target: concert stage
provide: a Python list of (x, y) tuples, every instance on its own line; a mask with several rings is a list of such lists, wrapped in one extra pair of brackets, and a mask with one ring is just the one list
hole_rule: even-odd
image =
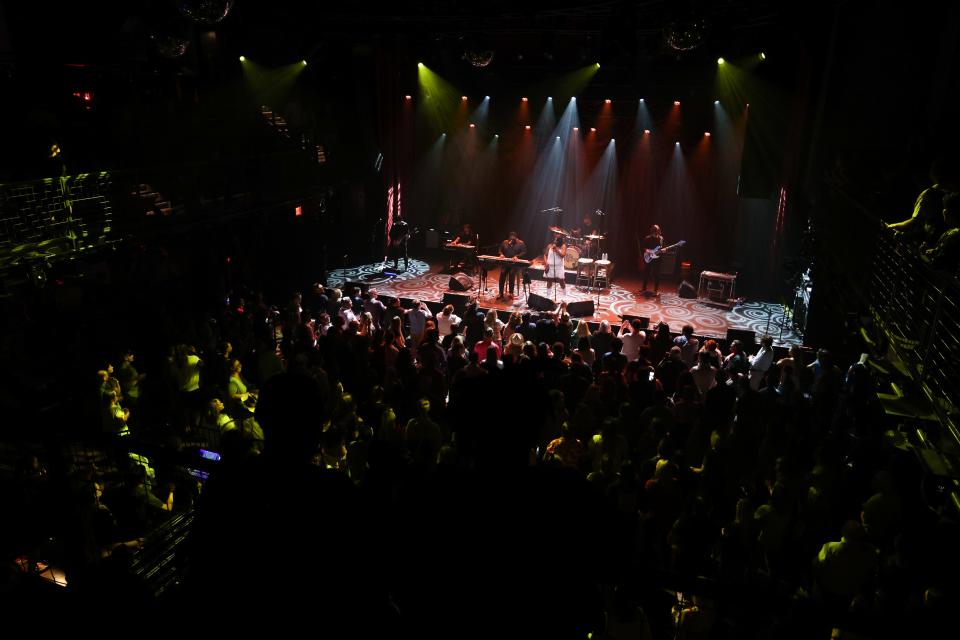
[[(596, 293), (567, 284), (566, 291), (558, 288), (556, 292), (557, 303), (594, 300), (596, 312), (586, 320), (597, 322), (604, 320), (619, 325), (623, 315), (647, 317), (652, 325), (665, 320), (677, 334), (685, 323), (692, 325), (697, 335), (724, 339), (729, 329), (754, 331), (757, 337), (769, 333), (778, 347), (802, 344), (802, 336), (795, 333), (782, 305), (770, 302), (746, 301), (728, 308), (709, 302), (678, 297), (672, 284), (662, 284), (661, 298), (646, 298), (638, 293), (642, 283), (637, 276), (615, 274), (615, 279), (611, 286), (600, 292), (599, 301)], [(443, 271), (446, 264), (442, 258), (432, 263), (411, 258), (408, 271), (401, 271), (394, 277), (383, 275), (383, 263), (377, 263), (331, 271), (329, 279), (330, 286), (340, 286), (345, 282), (363, 282), (382, 295), (440, 303), (449, 289), (450, 274)], [(522, 291), (514, 300), (496, 300), (499, 271), (495, 268), (489, 272), (486, 291), (477, 291), (478, 278), (473, 277), (474, 287), (466, 292), (456, 292), (475, 300), (479, 294), (479, 306), (484, 309), (493, 308), (503, 311), (524, 311), (529, 309)], [(529, 289), (533, 293), (553, 300), (555, 291), (543, 281), (534, 279)]]

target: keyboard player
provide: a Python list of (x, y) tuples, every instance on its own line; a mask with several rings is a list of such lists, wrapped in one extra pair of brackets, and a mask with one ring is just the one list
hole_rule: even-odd
[[(499, 249), (499, 256), (515, 260), (523, 258), (527, 251), (525, 243), (519, 238), (516, 231), (511, 231), (508, 238), (501, 243)], [(504, 299), (504, 294), (505, 284), (509, 281), (508, 291), (512, 298), (515, 292), (518, 276), (522, 269), (505, 263), (501, 268), (498, 299)]]
[(474, 232), (470, 223), (464, 223), (455, 238), (447, 244), (447, 248), (450, 252), (448, 269), (452, 270), (461, 269), (467, 270), (474, 266), (476, 253), (478, 246), (478, 234)]

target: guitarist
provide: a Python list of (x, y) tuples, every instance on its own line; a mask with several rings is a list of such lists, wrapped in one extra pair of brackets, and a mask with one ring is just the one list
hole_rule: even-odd
[[(654, 295), (658, 295), (660, 271), (660, 265), (659, 260), (653, 260), (645, 266), (643, 278), (643, 292), (646, 293), (649, 278), (652, 274), (654, 286)], [(660, 226), (655, 224), (650, 227), (650, 233), (644, 239), (642, 246), (644, 252), (653, 250), (664, 245)], [(643, 262), (643, 256), (641, 256), (641, 262)]]
[(393, 268), (397, 271), (399, 258), (402, 256), (404, 261), (404, 270), (408, 270), (408, 260), (407, 243), (409, 232), (409, 226), (402, 218), (401, 212), (396, 212), (394, 221), (389, 231), (389, 253), (393, 259)]

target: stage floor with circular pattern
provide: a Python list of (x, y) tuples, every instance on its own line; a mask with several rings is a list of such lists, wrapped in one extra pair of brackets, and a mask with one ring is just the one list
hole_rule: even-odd
[[(677, 297), (673, 283), (664, 287), (659, 298), (645, 297), (639, 293), (641, 282), (637, 277), (620, 276), (598, 296), (593, 292), (567, 284), (566, 290), (556, 288), (556, 300), (570, 302), (594, 299), (596, 312), (587, 320), (620, 323), (624, 315), (648, 317), (652, 325), (664, 320), (675, 333), (685, 324), (693, 325), (696, 335), (723, 338), (729, 329), (754, 331), (758, 337), (769, 333), (778, 347), (802, 344), (802, 337), (795, 332), (783, 306), (775, 303), (750, 300), (728, 307), (694, 299)], [(410, 259), (408, 270), (398, 272), (395, 276), (383, 275), (384, 263), (376, 263), (332, 271), (329, 278), (330, 286), (339, 286), (348, 281), (362, 281), (382, 295), (436, 302), (440, 302), (449, 290), (450, 274), (442, 272), (444, 265), (438, 262), (432, 265), (424, 260)], [(480, 307), (507, 311), (528, 309), (523, 293), (512, 300), (497, 300), (498, 270), (491, 270), (487, 282), (487, 291), (478, 291), (476, 287), (464, 293), (473, 297), (479, 296)], [(554, 300), (554, 290), (543, 281), (533, 280), (530, 291)]]

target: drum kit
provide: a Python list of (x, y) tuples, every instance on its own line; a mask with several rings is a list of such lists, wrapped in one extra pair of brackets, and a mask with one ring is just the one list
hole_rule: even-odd
[[(556, 226), (550, 226), (549, 229), (553, 234), (564, 237), (567, 248), (564, 265), (566, 269), (575, 269), (581, 258), (589, 258), (595, 255), (599, 256), (600, 252), (601, 242), (605, 236), (598, 234), (592, 234), (581, 237), (574, 235), (562, 227)], [(550, 245), (548, 244), (544, 251), (544, 255), (546, 255)]]

